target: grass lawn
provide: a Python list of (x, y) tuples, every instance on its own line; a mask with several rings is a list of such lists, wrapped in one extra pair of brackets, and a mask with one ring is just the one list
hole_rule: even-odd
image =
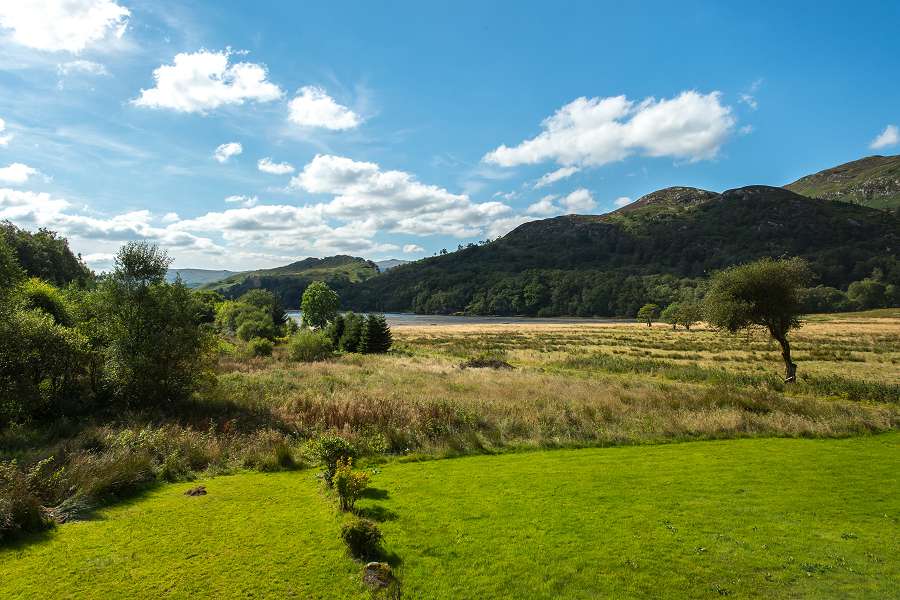
[[(372, 481), (376, 492), (360, 503), (360, 510), (381, 520), (389, 551), (397, 555), (406, 598), (545, 598), (669, 597), (900, 598), (900, 433), (838, 440), (754, 439), (598, 449), (547, 451), (384, 465)], [(308, 471), (270, 474), (244, 474), (207, 480), (208, 497), (184, 497), (187, 484), (161, 486), (138, 499), (101, 511), (94, 520), (59, 526), (56, 530), (0, 551), (0, 597), (246, 597), (367, 598), (358, 581), (359, 568), (344, 555), (338, 536), (341, 518)]]

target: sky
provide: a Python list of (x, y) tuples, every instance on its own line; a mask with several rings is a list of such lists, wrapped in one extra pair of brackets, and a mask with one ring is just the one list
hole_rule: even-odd
[(277, 266), (307, 257), (339, 254), (410, 260), (505, 234), (525, 221), (565, 214), (602, 214), (666, 186), (683, 185), (718, 191), (753, 184), (784, 185), (804, 175), (871, 154), (900, 154), (900, 2), (611, 2), (589, 1), (272, 2), (97, 0), (0, 0), (0, 217), (30, 230), (45, 227), (62, 233), (95, 271), (107, 269), (117, 249), (128, 240), (150, 240), (166, 248), (177, 267), (241, 270)]

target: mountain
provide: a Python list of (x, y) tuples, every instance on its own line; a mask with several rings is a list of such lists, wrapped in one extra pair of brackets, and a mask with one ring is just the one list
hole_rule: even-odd
[(362, 258), (342, 255), (323, 258), (308, 258), (282, 267), (237, 273), (219, 281), (208, 284), (204, 288), (218, 291), (228, 298), (235, 298), (252, 289), (262, 288), (272, 291), (280, 300), (283, 306), (288, 309), (298, 308), (303, 291), (312, 281), (325, 281), (340, 294), (350, 286), (364, 281), (377, 275), (379, 271), (375, 263)]
[(194, 288), (207, 284), (211, 284), (236, 274), (237, 272), (225, 270), (214, 270), (185, 268), (186, 269), (169, 269), (166, 276), (167, 281), (174, 282), (176, 278), (180, 276), (185, 285), (189, 287)]
[(399, 259), (386, 259), (379, 261), (375, 261), (375, 263), (378, 267), (380, 272), (385, 272), (391, 269), (401, 265), (409, 263), (410, 261)]
[(863, 279), (878, 268), (887, 281), (900, 280), (897, 256), (900, 249), (900, 217), (860, 205), (809, 198), (779, 187), (750, 186), (719, 193), (680, 186), (654, 192), (625, 207), (605, 215), (569, 215), (525, 223), (503, 237), (492, 242), (403, 265), (347, 289), (342, 298), (346, 307), (358, 310), (407, 311), (430, 313), (472, 312), (482, 314), (571, 315), (631, 315), (646, 301), (662, 303), (693, 296), (711, 271), (765, 256), (800, 256), (808, 259), (823, 285), (845, 288), (850, 282)]
[(818, 173), (806, 176), (784, 187), (805, 196), (859, 204), (873, 208), (900, 211), (900, 155), (895, 156), (871, 156), (827, 169)]

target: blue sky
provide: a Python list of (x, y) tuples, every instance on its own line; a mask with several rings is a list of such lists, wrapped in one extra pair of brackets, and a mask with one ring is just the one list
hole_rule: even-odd
[(126, 0), (28, 0), (0, 5), (0, 216), (28, 228), (44, 226), (63, 232), (94, 268), (103, 269), (123, 241), (148, 238), (168, 248), (177, 266), (240, 269), (274, 266), (304, 257), (344, 253), (374, 258), (416, 258), (464, 243), (501, 235), (526, 220), (570, 213), (602, 213), (664, 186), (685, 185), (720, 190), (756, 183), (782, 185), (808, 173), (871, 154), (897, 154), (900, 118), (900, 3), (844, 3), (602, 2), (149, 2)]

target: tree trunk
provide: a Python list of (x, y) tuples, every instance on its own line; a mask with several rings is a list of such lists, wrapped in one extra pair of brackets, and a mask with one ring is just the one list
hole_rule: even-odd
[(796, 381), (796, 373), (797, 365), (791, 361), (791, 353), (789, 343), (785, 335), (775, 337), (781, 346), (782, 350), (782, 357), (785, 364), (786, 371), (785, 374), (785, 382), (790, 383)]

